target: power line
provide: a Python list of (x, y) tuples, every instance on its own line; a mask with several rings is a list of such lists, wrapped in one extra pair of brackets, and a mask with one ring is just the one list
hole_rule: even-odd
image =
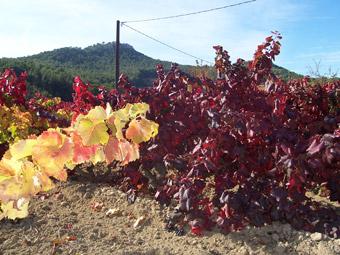
[(193, 15), (209, 12), (223, 9), (237, 6), (246, 4), (257, 1), (255, 0), (249, 0), (247, 1), (240, 2), (233, 4), (227, 5), (220, 7), (213, 8), (200, 11), (176, 15), (161, 17), (148, 19), (136, 20), (125, 21), (121, 22), (121, 26), (125, 26), (130, 29), (148, 38), (165, 46), (197, 60), (200, 60), (201, 62), (205, 62), (213, 65), (213, 63), (211, 62), (195, 56), (182, 50), (181, 50), (161, 41), (145, 33), (130, 26), (126, 25), (126, 23), (133, 23), (144, 22), (160, 20), (176, 18)]
[(201, 58), (195, 56), (182, 50), (176, 48), (155, 38), (151, 36), (146, 34), (143, 32), (125, 24), (125, 22), (121, 24), (123, 25), (121, 26), (125, 26), (130, 29), (140, 34), (141, 34), (146, 37), (163, 45), (168, 47), (181, 53), (196, 59), (197, 60), (201, 60), (199, 61), (205, 62), (209, 64), (213, 64), (212, 62), (205, 60)]
[(249, 1), (245, 1), (233, 4), (227, 5), (220, 7), (210, 9), (194, 12), (176, 15), (161, 17), (148, 19), (136, 20), (124, 21), (123, 20), (122, 25), (126, 23), (131, 23), (144, 22), (160, 20), (176, 18), (192, 15), (214, 11), (223, 9), (237, 6), (254, 2), (257, 0), (247, 0)]

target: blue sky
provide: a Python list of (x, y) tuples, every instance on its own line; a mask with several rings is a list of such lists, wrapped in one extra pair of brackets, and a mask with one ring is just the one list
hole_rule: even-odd
[[(239, 57), (247, 60), (251, 58), (256, 48), (272, 30), (278, 30), (283, 34), (282, 47), (282, 52), (275, 63), (299, 73), (309, 74), (309, 67), (315, 68), (315, 63), (320, 62), (320, 74), (328, 73), (329, 67), (334, 72), (340, 73), (340, 0), (258, 0), (253, 3), (203, 14), (169, 20), (141, 23), (131, 23), (130, 25), (175, 47), (212, 62), (214, 58), (213, 45), (220, 44), (229, 52), (233, 60)], [(31, 55), (39, 52), (67, 46), (84, 47), (100, 42), (115, 41), (115, 22), (118, 18), (122, 21), (172, 15), (203, 10), (235, 3), (243, 0), (212, 0), (208, 1), (190, 0), (117, 0), (111, 1), (105, 0), (0, 0), (0, 5), (2, 10), (0, 24), (0, 57), (13, 57)], [(121, 41), (130, 44), (137, 50), (153, 58), (167, 60), (185, 64), (195, 64), (195, 60), (154, 42), (122, 26), (121, 35)]]

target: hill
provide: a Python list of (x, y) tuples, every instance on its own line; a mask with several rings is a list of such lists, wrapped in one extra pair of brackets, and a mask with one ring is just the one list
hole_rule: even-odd
[[(115, 42), (109, 43), (99, 43), (85, 48), (71, 47), (67, 47), (44, 52), (35, 55), (17, 58), (0, 58), (0, 70), (7, 67), (11, 67), (18, 71), (27, 70), (29, 74), (28, 82), (30, 95), (37, 91), (50, 96), (57, 96), (61, 97), (66, 101), (71, 99), (73, 77), (79, 75), (84, 81), (88, 81), (92, 84), (110, 86), (114, 83), (114, 76), (115, 65), (114, 60), (115, 54), (114, 50)], [(135, 86), (139, 87), (150, 86), (156, 74), (155, 69), (156, 64), (163, 64), (165, 68), (170, 68), (170, 62), (151, 58), (137, 51), (130, 44), (121, 44), (121, 72), (127, 74), (129, 78)], [(300, 77), (295, 73), (291, 72), (284, 68), (275, 66), (273, 71), (284, 79)], [(184, 65), (180, 68), (187, 72), (196, 72), (199, 67)], [(214, 75), (212, 68), (206, 68), (210, 75)]]

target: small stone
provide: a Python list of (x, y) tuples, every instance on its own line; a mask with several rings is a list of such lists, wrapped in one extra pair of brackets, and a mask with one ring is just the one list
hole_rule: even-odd
[(80, 248), (81, 251), (87, 251), (88, 250), (88, 246), (86, 245), (81, 245)]
[(284, 224), (286, 225), (283, 225), (282, 231), (285, 238), (287, 238), (287, 239), (291, 237), (293, 233), (291, 226), (288, 224)]
[(41, 219), (37, 221), (38, 226), (39, 225), (43, 225), (47, 224), (47, 221), (45, 219)]
[(103, 209), (104, 205), (104, 203), (102, 202), (97, 202), (95, 201), (91, 203), (90, 207), (95, 211), (99, 212)]
[(62, 203), (61, 201), (61, 206), (65, 206), (69, 204), (68, 203), (67, 201), (63, 201)]
[(108, 233), (104, 232), (101, 231), (98, 236), (100, 237), (98, 238), (103, 238), (107, 236), (107, 234)]
[(55, 196), (56, 199), (58, 200), (62, 200), (64, 197), (65, 196), (61, 193), (57, 193)]
[(81, 199), (80, 196), (76, 195), (74, 195), (72, 199), (72, 201), (79, 201)]
[(213, 238), (214, 245), (215, 244), (217, 244), (221, 241), (217, 238)]
[(160, 239), (161, 237), (160, 233), (158, 232), (157, 231), (154, 235), (154, 239)]
[(298, 241), (300, 241), (304, 240), (304, 235), (303, 234), (299, 234), (298, 237)]
[(41, 208), (45, 211), (48, 211), (52, 209), (47, 205), (46, 205)]
[(107, 217), (120, 216), (122, 215), (122, 211), (118, 208), (110, 208), (109, 211), (108, 209), (106, 213), (105, 213)]
[(111, 190), (110, 190), (106, 192), (106, 195), (109, 196), (113, 196), (115, 193), (115, 191)]
[(169, 213), (168, 218), (175, 221), (181, 217), (182, 215), (182, 213), (180, 212), (175, 212), (177, 211)]
[(274, 233), (273, 235), (272, 233), (272, 239), (276, 241), (279, 241), (280, 238), (278, 234)]
[(133, 242), (135, 245), (141, 245), (145, 242), (140, 238), (139, 238)]
[(237, 254), (242, 255), (249, 255), (249, 253), (245, 247), (240, 247), (237, 252)]
[(90, 239), (92, 240), (96, 240), (97, 238), (97, 234), (93, 233), (90, 235)]
[(313, 241), (318, 241), (322, 240), (323, 237), (321, 233), (315, 232), (316, 233), (312, 233), (310, 236)]
[(67, 230), (63, 229), (59, 229), (57, 232), (58, 236), (62, 236), (67, 233)]
[(84, 199), (88, 199), (92, 198), (92, 196), (89, 192), (85, 192), (85, 194), (83, 196)]
[(78, 191), (82, 193), (86, 192), (86, 187), (83, 185), (82, 185), (78, 187)]
[(26, 236), (24, 236), (24, 243), (28, 246), (32, 246), (34, 244), (30, 238)]
[(335, 242), (334, 243), (333, 249), (335, 253), (336, 254), (340, 254), (340, 241), (339, 243), (340, 239), (336, 239), (338, 240), (334, 240), (339, 242), (338, 243), (338, 244)]
[(121, 235), (126, 235), (126, 231), (122, 228), (119, 228), (118, 231)]
[(277, 255), (283, 254), (281, 255), (285, 254), (285, 247), (284, 247), (280, 245), (279, 245), (274, 248), (275, 254), (279, 254)]
[(59, 217), (57, 216), (51, 215), (53, 214), (48, 214), (47, 217), (49, 219), (57, 221), (59, 220)]
[(146, 217), (142, 216), (138, 218), (133, 225), (134, 228), (136, 228), (142, 225), (145, 220), (145, 218)]
[(111, 253), (112, 252), (116, 251), (116, 244), (114, 243), (110, 248)]
[(207, 247), (203, 244), (199, 244), (198, 247), (200, 250), (205, 250)]

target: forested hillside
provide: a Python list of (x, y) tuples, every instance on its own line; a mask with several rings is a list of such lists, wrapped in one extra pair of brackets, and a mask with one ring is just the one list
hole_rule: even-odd
[[(92, 84), (98, 85), (113, 86), (115, 76), (114, 72), (115, 68), (114, 58), (115, 54), (114, 50), (115, 42), (109, 43), (99, 43), (85, 48), (71, 47), (67, 47), (44, 52), (31, 56), (16, 58), (4, 58), (0, 59), (0, 71), (7, 67), (12, 67), (18, 72), (25, 70), (29, 72), (28, 86), (30, 95), (38, 90), (45, 95), (62, 97), (65, 101), (71, 99), (73, 77), (77, 75), (81, 76), (84, 81), (88, 81)], [(129, 78), (135, 86), (140, 87), (150, 86), (156, 77), (155, 66), (158, 64), (163, 64), (166, 70), (170, 68), (170, 62), (151, 58), (137, 51), (131, 46), (127, 44), (121, 44), (121, 72), (127, 74)], [(181, 69), (186, 72), (196, 75), (203, 69), (210, 76), (214, 76), (214, 71), (212, 67), (206, 67), (204, 68), (195, 66), (181, 65)], [(291, 72), (281, 67), (274, 66), (273, 71), (284, 79), (300, 77), (295, 73)]]

